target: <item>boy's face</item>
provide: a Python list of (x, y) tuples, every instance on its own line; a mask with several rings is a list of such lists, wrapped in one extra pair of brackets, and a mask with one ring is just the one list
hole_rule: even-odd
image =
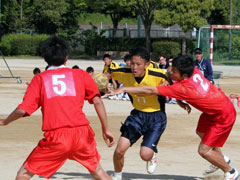
[(166, 63), (166, 57), (165, 59), (162, 55), (159, 59), (159, 63), (162, 65), (165, 65)]
[(104, 57), (104, 61), (105, 65), (110, 65), (112, 60), (111, 58), (106, 57), (105, 59)]
[(134, 76), (135, 77), (143, 77), (145, 74), (147, 68), (149, 64), (150, 63), (146, 63), (144, 59), (138, 56), (133, 56), (131, 60), (131, 64), (130, 65), (132, 73)]
[(184, 75), (182, 76), (178, 68), (177, 68), (173, 66), (172, 66), (170, 70), (170, 75), (172, 80), (176, 81), (180, 81), (184, 79), (186, 77)]
[(125, 61), (126, 65), (126, 66), (130, 66), (131, 64), (131, 60), (130, 59)]

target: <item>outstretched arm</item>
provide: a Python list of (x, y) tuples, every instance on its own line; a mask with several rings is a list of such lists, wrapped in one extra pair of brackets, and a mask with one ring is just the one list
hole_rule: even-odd
[(0, 126), (4, 126), (7, 125), (12, 122), (24, 116), (26, 112), (24, 110), (17, 108), (8, 116), (8, 117), (4, 119), (0, 119)]
[(100, 97), (99, 96), (95, 96), (92, 100), (96, 111), (101, 123), (102, 128), (103, 138), (105, 142), (109, 147), (113, 146), (113, 145), (115, 141), (114, 137), (111, 132), (110, 132), (108, 128), (107, 117), (105, 107)]
[(125, 92), (135, 94), (159, 94), (159, 93), (156, 87), (148, 86), (142, 86), (140, 87), (122, 87), (110, 92), (109, 96), (110, 95), (114, 95), (119, 94)]
[(177, 100), (178, 105), (182, 108), (188, 112), (189, 115), (191, 111), (191, 106), (190, 108), (189, 104), (187, 104), (179, 100)]

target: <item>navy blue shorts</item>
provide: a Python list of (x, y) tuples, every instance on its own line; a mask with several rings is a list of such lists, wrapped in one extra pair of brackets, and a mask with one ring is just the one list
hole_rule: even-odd
[(167, 120), (165, 112), (161, 111), (151, 112), (153, 113), (142, 112), (135, 109), (131, 111), (130, 116), (128, 116), (124, 123), (121, 127), (120, 131), (122, 132), (121, 136), (126, 138), (130, 140), (131, 146), (142, 136), (143, 136), (143, 141), (141, 145), (141, 146), (145, 146), (151, 148), (155, 152), (157, 152), (157, 145), (159, 141), (161, 136), (165, 129), (166, 128)]

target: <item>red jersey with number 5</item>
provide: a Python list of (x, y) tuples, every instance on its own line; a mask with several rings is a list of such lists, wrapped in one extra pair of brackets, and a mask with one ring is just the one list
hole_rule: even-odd
[(222, 112), (226, 107), (229, 100), (227, 96), (219, 89), (217, 88), (204, 77), (199, 70), (195, 67), (193, 74), (190, 78), (177, 82), (170, 86), (159, 86), (157, 87), (158, 91), (161, 95), (167, 96), (181, 100), (187, 101), (190, 104), (197, 109), (207, 114), (217, 114)]
[(35, 76), (34, 77), (28, 87), (22, 103), (17, 107), (26, 111), (27, 115), (30, 115), (40, 107), (43, 115), (43, 125), (42, 130), (45, 131), (57, 129), (63, 127), (75, 127), (83, 125), (88, 125), (89, 121), (86, 119), (85, 115), (82, 110), (84, 104), (84, 100), (88, 100), (92, 104), (92, 98), (96, 96), (100, 96), (97, 85), (92, 78), (88, 73), (80, 69), (59, 68), (57, 69), (48, 70)]

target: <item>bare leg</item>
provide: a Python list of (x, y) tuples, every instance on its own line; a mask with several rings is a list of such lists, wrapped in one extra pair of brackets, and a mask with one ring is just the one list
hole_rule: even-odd
[(199, 146), (199, 147), (198, 151), (201, 156), (212, 164), (220, 168), (222, 171), (227, 172), (227, 171), (231, 170), (231, 166), (227, 163), (225, 161), (221, 152), (220, 148), (218, 148), (210, 147), (201, 142)]
[(111, 178), (103, 169), (100, 164), (100, 162), (97, 168), (94, 172), (90, 172), (91, 176), (96, 180), (111, 180)]
[(142, 160), (146, 161), (150, 161), (152, 159), (154, 152), (153, 150), (147, 147), (143, 146), (142, 146), (140, 150), (140, 155), (142, 159)]
[(116, 148), (114, 153), (113, 158), (114, 168), (115, 172), (122, 172), (122, 171), (124, 164), (124, 157), (125, 153), (130, 146), (130, 142), (129, 139), (128, 139), (124, 137), (120, 137)]
[(26, 169), (25, 170), (25, 165), (22, 165), (17, 174), (16, 180), (27, 180), (31, 179), (34, 175), (34, 174), (30, 172)]

